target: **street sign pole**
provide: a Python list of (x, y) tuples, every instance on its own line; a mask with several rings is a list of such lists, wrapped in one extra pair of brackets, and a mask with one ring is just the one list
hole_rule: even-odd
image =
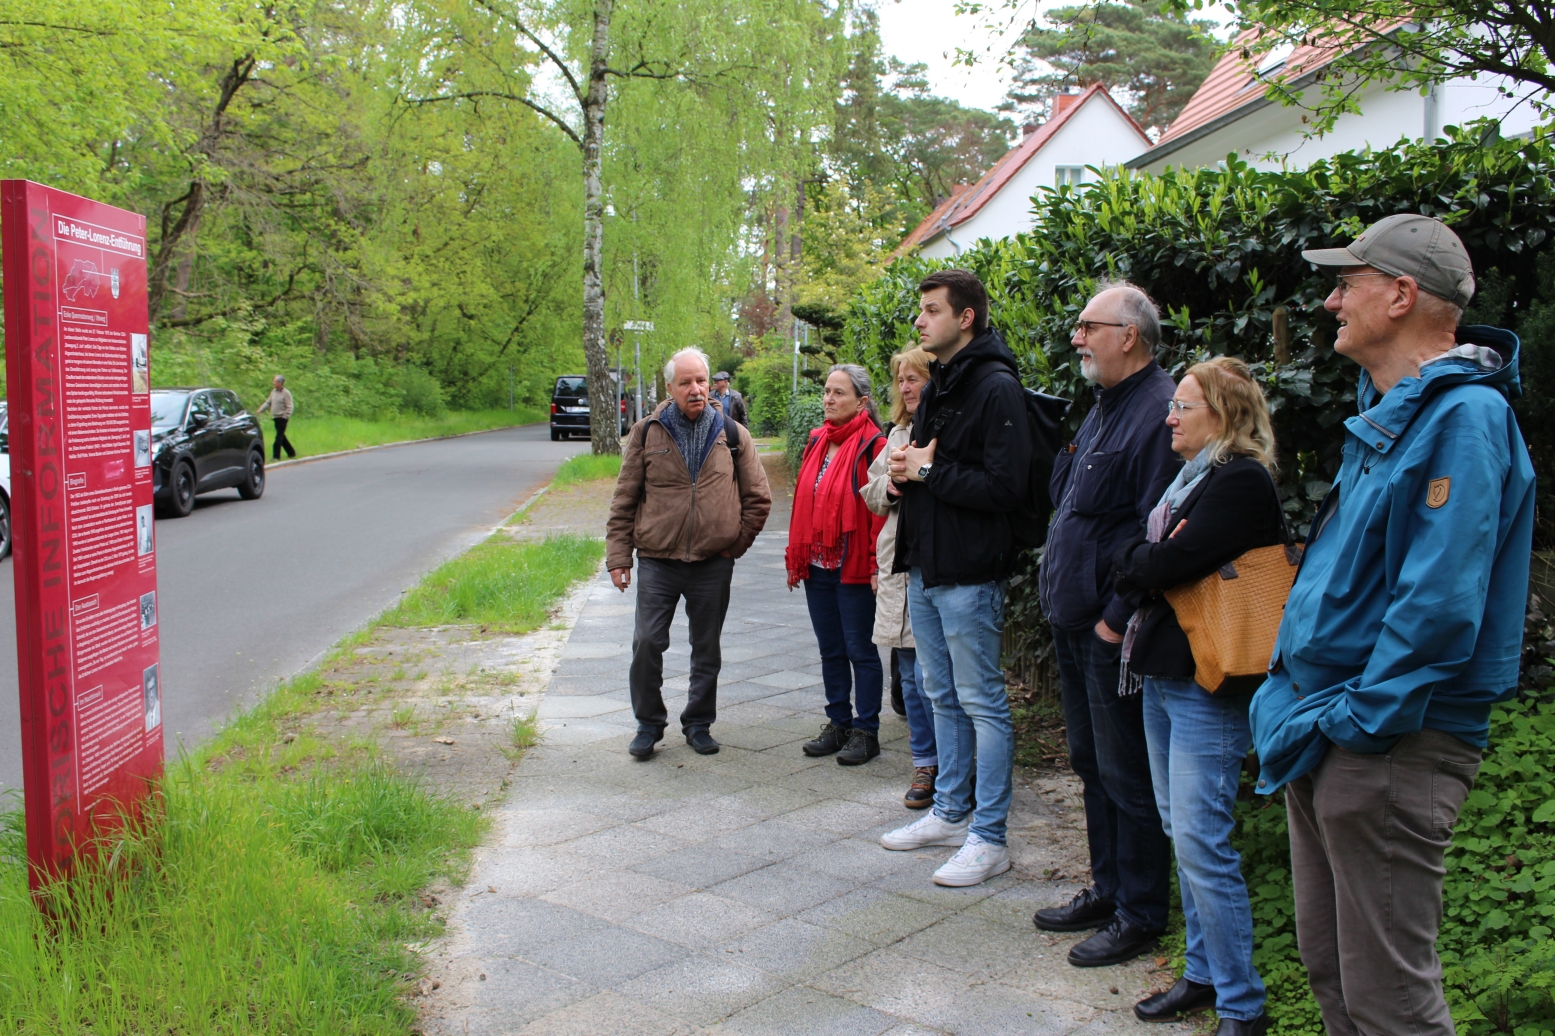
[(637, 419), (642, 419), (644, 404), (640, 332), (654, 332), (655, 326), (652, 321), (627, 321), (624, 325), (625, 329), (634, 332), (634, 342), (636, 373), (636, 395)]

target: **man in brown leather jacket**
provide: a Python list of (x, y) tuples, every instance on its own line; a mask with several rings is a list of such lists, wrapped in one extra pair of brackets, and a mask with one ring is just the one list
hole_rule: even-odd
[(728, 604), (734, 560), (743, 555), (763, 528), (771, 507), (771, 492), (748, 431), (710, 404), (709, 363), (702, 351), (688, 347), (672, 356), (664, 370), (670, 398), (630, 431), (607, 526), (607, 563), (614, 585), (624, 592), (630, 587), (634, 549), (639, 568), (630, 688), (638, 732), (628, 749), (638, 760), (650, 758), (668, 723), (662, 692), (664, 651), (670, 646), (670, 627), (678, 601), (685, 597), (692, 651), (687, 704), (679, 719), (688, 744), (700, 754), (715, 754), (720, 748), (708, 731), (716, 716), (716, 687), (721, 664), (720, 639)]

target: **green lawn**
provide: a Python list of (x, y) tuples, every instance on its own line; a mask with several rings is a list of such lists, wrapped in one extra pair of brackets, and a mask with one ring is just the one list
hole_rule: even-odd
[[(315, 670), (284, 684), (186, 758), (168, 766), (153, 815), (135, 834), (105, 840), (93, 870), (48, 889), (41, 912), (28, 894), (22, 812), (0, 813), (0, 1032), (37, 1036), (197, 1036), (411, 1036), (417, 1014), (407, 994), (422, 964), (414, 949), (439, 933), (440, 921), (417, 894), (440, 876), (459, 880), (485, 827), (484, 814), (424, 789), (386, 764), (370, 742), (322, 738), (308, 728), (326, 683)], [(600, 541), (561, 536), (538, 544), (490, 540), (432, 573), (385, 621), (403, 624), (485, 622), (502, 629), (534, 629), (574, 580), (592, 575), (603, 550)], [(513, 727), (514, 751), (534, 742), (532, 723)], [(325, 667), (364, 642), (366, 633), (345, 638)]]
[[(388, 419), (366, 419), (335, 417), (297, 417), (289, 425), (287, 435), (301, 458), (377, 445), (536, 423), (545, 420), (546, 414), (541, 409), (520, 409), (514, 410), (450, 411), (436, 417), (406, 415)], [(267, 415), (259, 415), (268, 450), (272, 450), (273, 427)]]
[(620, 473), (622, 459), (619, 454), (596, 455), (587, 453), (572, 456), (560, 466), (552, 481), (552, 486), (561, 487), (582, 482), (604, 479), (616, 479)]

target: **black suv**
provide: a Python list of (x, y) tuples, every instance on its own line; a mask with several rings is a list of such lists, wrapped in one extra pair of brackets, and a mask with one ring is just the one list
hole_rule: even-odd
[[(590, 409), (587, 394), (587, 378), (583, 375), (565, 375), (557, 378), (551, 403), (550, 429), (551, 441), (564, 440), (576, 435), (586, 439), (590, 436)], [(618, 381), (617, 393), (621, 418), (620, 434), (625, 436), (632, 424), (631, 414), (636, 408)]]
[[(218, 489), (236, 487), (244, 500), (260, 498), (265, 484), (263, 435), (257, 420), (231, 391), (215, 388), (171, 388), (151, 392), (151, 431), (149, 447), (152, 456), (154, 497), (160, 511), (168, 517), (184, 517), (192, 511), (196, 494)], [(136, 442), (136, 460), (141, 464), (143, 444)]]

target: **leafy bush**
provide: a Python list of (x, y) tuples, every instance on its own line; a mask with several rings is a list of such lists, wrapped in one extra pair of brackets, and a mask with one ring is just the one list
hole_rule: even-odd
[(792, 390), (792, 355), (779, 351), (766, 351), (743, 364), (735, 379), (735, 387), (745, 396), (751, 429), (755, 435), (768, 436), (780, 434), (786, 427), (788, 419), (788, 403)]
[(400, 408), (405, 411), (436, 417), (445, 410), (444, 390), (436, 378), (421, 368), (411, 365), (405, 365), (398, 370), (397, 378), (400, 395)]
[(801, 456), (808, 441), (810, 432), (824, 423), (825, 419), (821, 396), (812, 390), (792, 397), (789, 402), (785, 446), (786, 457), (791, 471), (797, 474), (801, 461)]

